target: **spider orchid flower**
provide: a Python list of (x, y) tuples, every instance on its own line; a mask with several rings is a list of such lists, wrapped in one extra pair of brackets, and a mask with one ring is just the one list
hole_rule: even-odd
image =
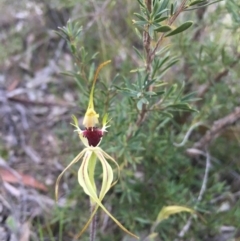
[[(90, 197), (90, 202), (93, 209), (91, 215), (89, 219), (85, 225), (76, 238), (78, 238), (83, 234), (90, 224), (99, 207), (124, 231), (130, 235), (138, 239), (138, 237), (126, 229), (105, 207), (102, 203), (102, 201), (106, 194), (113, 185), (115, 185), (119, 178), (120, 170), (118, 163), (109, 155), (99, 147), (99, 145), (105, 132), (108, 127), (108, 117), (106, 114), (103, 118), (102, 123), (103, 125), (101, 129), (96, 126), (99, 122), (99, 116), (94, 109), (94, 105), (93, 96), (95, 85), (100, 69), (111, 61), (106, 61), (99, 66), (95, 74), (92, 87), (90, 94), (88, 107), (83, 120), (83, 125), (85, 126), (85, 130), (81, 130), (78, 124), (78, 119), (74, 116), (72, 117), (74, 123), (70, 123), (76, 128), (75, 132), (76, 131), (85, 147), (70, 163), (62, 172), (58, 177), (56, 182), (55, 191), (56, 200), (58, 199), (58, 195), (59, 183), (63, 175), (72, 165), (76, 163), (81, 159), (83, 159), (78, 172), (78, 181), (80, 185), (83, 189), (86, 194)], [(102, 184), (100, 190), (97, 190), (95, 182), (95, 167), (98, 159), (102, 166)], [(117, 177), (114, 182), (114, 175), (113, 170), (108, 161), (111, 161), (117, 168)]]

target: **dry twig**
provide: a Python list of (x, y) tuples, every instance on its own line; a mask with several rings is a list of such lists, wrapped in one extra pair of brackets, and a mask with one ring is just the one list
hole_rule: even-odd
[[(207, 188), (207, 184), (209, 173), (209, 169), (210, 171), (211, 164), (210, 160), (211, 158), (208, 152), (205, 154), (204, 154), (206, 157), (206, 164), (204, 176), (201, 188), (196, 202), (195, 207), (197, 206), (199, 202), (201, 202), (202, 199), (205, 192)], [(191, 216), (188, 220), (187, 222), (182, 229), (178, 234), (179, 239), (180, 238), (184, 237), (184, 236), (188, 231), (192, 223), (192, 220), (193, 216)], [(175, 239), (175, 241), (178, 241), (178, 239)]]
[(237, 121), (240, 119), (240, 106), (238, 107), (236, 107), (234, 111), (228, 115), (216, 121), (215, 121), (213, 125), (199, 141), (194, 144), (193, 148), (202, 150), (208, 147), (212, 141), (218, 137), (228, 126), (232, 125)]

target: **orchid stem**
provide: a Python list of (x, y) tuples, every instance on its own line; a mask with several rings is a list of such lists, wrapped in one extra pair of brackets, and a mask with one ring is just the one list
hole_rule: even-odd
[[(96, 234), (96, 230), (97, 222), (96, 217), (97, 215), (95, 214), (91, 222), (90, 227), (90, 233), (89, 231), (90, 235), (90, 241), (95, 241)], [(92, 215), (92, 211), (93, 212), (95, 208), (95, 204), (92, 204), (91, 200), (90, 203), (90, 210)]]

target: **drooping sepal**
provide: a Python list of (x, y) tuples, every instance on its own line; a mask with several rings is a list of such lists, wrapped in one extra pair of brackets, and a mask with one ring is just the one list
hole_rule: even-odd
[[(88, 148), (83, 159), (81, 166), (78, 172), (78, 179), (79, 183), (82, 187), (85, 193), (90, 196), (91, 202), (95, 202), (95, 208), (92, 213), (88, 221), (80, 232), (77, 236), (78, 239), (86, 229), (91, 222), (98, 208), (101, 207), (106, 214), (124, 231), (130, 235), (138, 239), (136, 235), (132, 233), (123, 226), (105, 207), (102, 203), (102, 201), (106, 194), (109, 190), (117, 181), (113, 182), (113, 170), (109, 163), (107, 162), (106, 158), (111, 160), (116, 165), (118, 170), (119, 175), (119, 167), (115, 160), (106, 153), (99, 147), (94, 148)], [(89, 175), (91, 167), (91, 156), (94, 153), (101, 162), (103, 172), (102, 175), (102, 184), (99, 196), (93, 184), (96, 181), (92, 181)]]

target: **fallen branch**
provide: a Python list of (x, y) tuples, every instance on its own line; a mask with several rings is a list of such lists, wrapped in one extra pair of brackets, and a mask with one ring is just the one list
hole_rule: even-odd
[(236, 107), (234, 111), (228, 115), (214, 122), (213, 125), (200, 140), (193, 145), (193, 149), (203, 150), (207, 148), (213, 140), (217, 138), (227, 127), (233, 125), (236, 121), (240, 120), (240, 106), (238, 107)]

